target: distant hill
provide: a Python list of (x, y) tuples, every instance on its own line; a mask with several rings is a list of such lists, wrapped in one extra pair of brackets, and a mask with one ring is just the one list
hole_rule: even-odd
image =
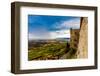
[(70, 41), (70, 38), (56, 38), (56, 40), (63, 41)]
[(36, 41), (34, 42), (39, 42), (44, 41), (42, 42), (47, 41), (55, 41), (53, 40), (62, 41), (70, 41), (70, 38), (57, 38), (55, 39), (41, 39), (29, 40), (29, 42)]
[(57, 38), (55, 39), (41, 39), (29, 40), (29, 44), (31, 42), (42, 42), (45, 43), (43, 42), (55, 41), (70, 41), (70, 38)]
[(71, 41), (70, 40), (70, 38), (57, 38), (55, 39), (41, 39), (29, 40), (28, 42), (28, 46), (31, 47), (35, 46), (36, 47), (40, 47), (42, 45), (52, 43), (61, 43), (65, 42), (63, 43)]

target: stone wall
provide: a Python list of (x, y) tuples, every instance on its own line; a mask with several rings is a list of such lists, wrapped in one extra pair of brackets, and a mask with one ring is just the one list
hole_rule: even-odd
[(80, 20), (80, 29), (70, 29), (70, 33), (71, 37), (70, 42), (70, 48), (75, 51), (74, 54), (75, 52), (74, 58), (87, 58), (88, 56), (88, 20), (85, 16), (83, 19), (83, 16)]
[(76, 54), (77, 58), (87, 58), (88, 56), (88, 19), (84, 17), (85, 18), (81, 18), (80, 30), (79, 39), (78, 47), (77, 52)]
[(70, 37), (71, 35), (70, 44), (70, 48), (74, 48), (73, 49), (77, 50), (79, 39), (79, 33), (80, 29), (70, 29)]

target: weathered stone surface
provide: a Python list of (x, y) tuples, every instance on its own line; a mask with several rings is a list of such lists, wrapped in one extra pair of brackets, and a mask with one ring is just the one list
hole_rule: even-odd
[(79, 40), (77, 52), (76, 54), (77, 58), (87, 58), (88, 56), (88, 19), (86, 18), (82, 18), (81, 20), (80, 29)]
[(79, 39), (79, 33), (80, 29), (71, 29), (70, 32), (71, 39), (70, 40), (70, 48), (76, 49), (77, 50)]
[(80, 29), (71, 29), (70, 32), (71, 37), (70, 42), (70, 48), (75, 51), (76, 51), (74, 57), (75, 58), (87, 58), (88, 56), (88, 20), (85, 16), (84, 19), (82, 16), (80, 24)]

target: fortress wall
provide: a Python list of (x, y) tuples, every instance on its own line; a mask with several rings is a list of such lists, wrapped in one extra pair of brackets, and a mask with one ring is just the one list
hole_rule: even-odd
[(70, 37), (71, 35), (70, 44), (70, 48), (72, 48), (76, 50), (77, 50), (79, 39), (79, 31), (81, 30), (77, 29), (70, 29)]
[(77, 52), (76, 54), (77, 58), (87, 58), (88, 56), (88, 20), (85, 16), (84, 18), (81, 18), (80, 30), (79, 39), (78, 47)]

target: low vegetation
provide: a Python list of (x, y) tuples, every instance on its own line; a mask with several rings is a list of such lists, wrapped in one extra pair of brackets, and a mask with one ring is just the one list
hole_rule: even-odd
[[(70, 42), (64, 42), (66, 41), (62, 42), (57, 41), (55, 42), (46, 42), (45, 44), (41, 43), (32, 44), (32, 45), (33, 46), (29, 47), (28, 52), (28, 60), (48, 60), (63, 59), (69, 59), (73, 58), (74, 53), (76, 52), (75, 49), (70, 48), (69, 43)], [(39, 46), (36, 46), (37, 45)]]

